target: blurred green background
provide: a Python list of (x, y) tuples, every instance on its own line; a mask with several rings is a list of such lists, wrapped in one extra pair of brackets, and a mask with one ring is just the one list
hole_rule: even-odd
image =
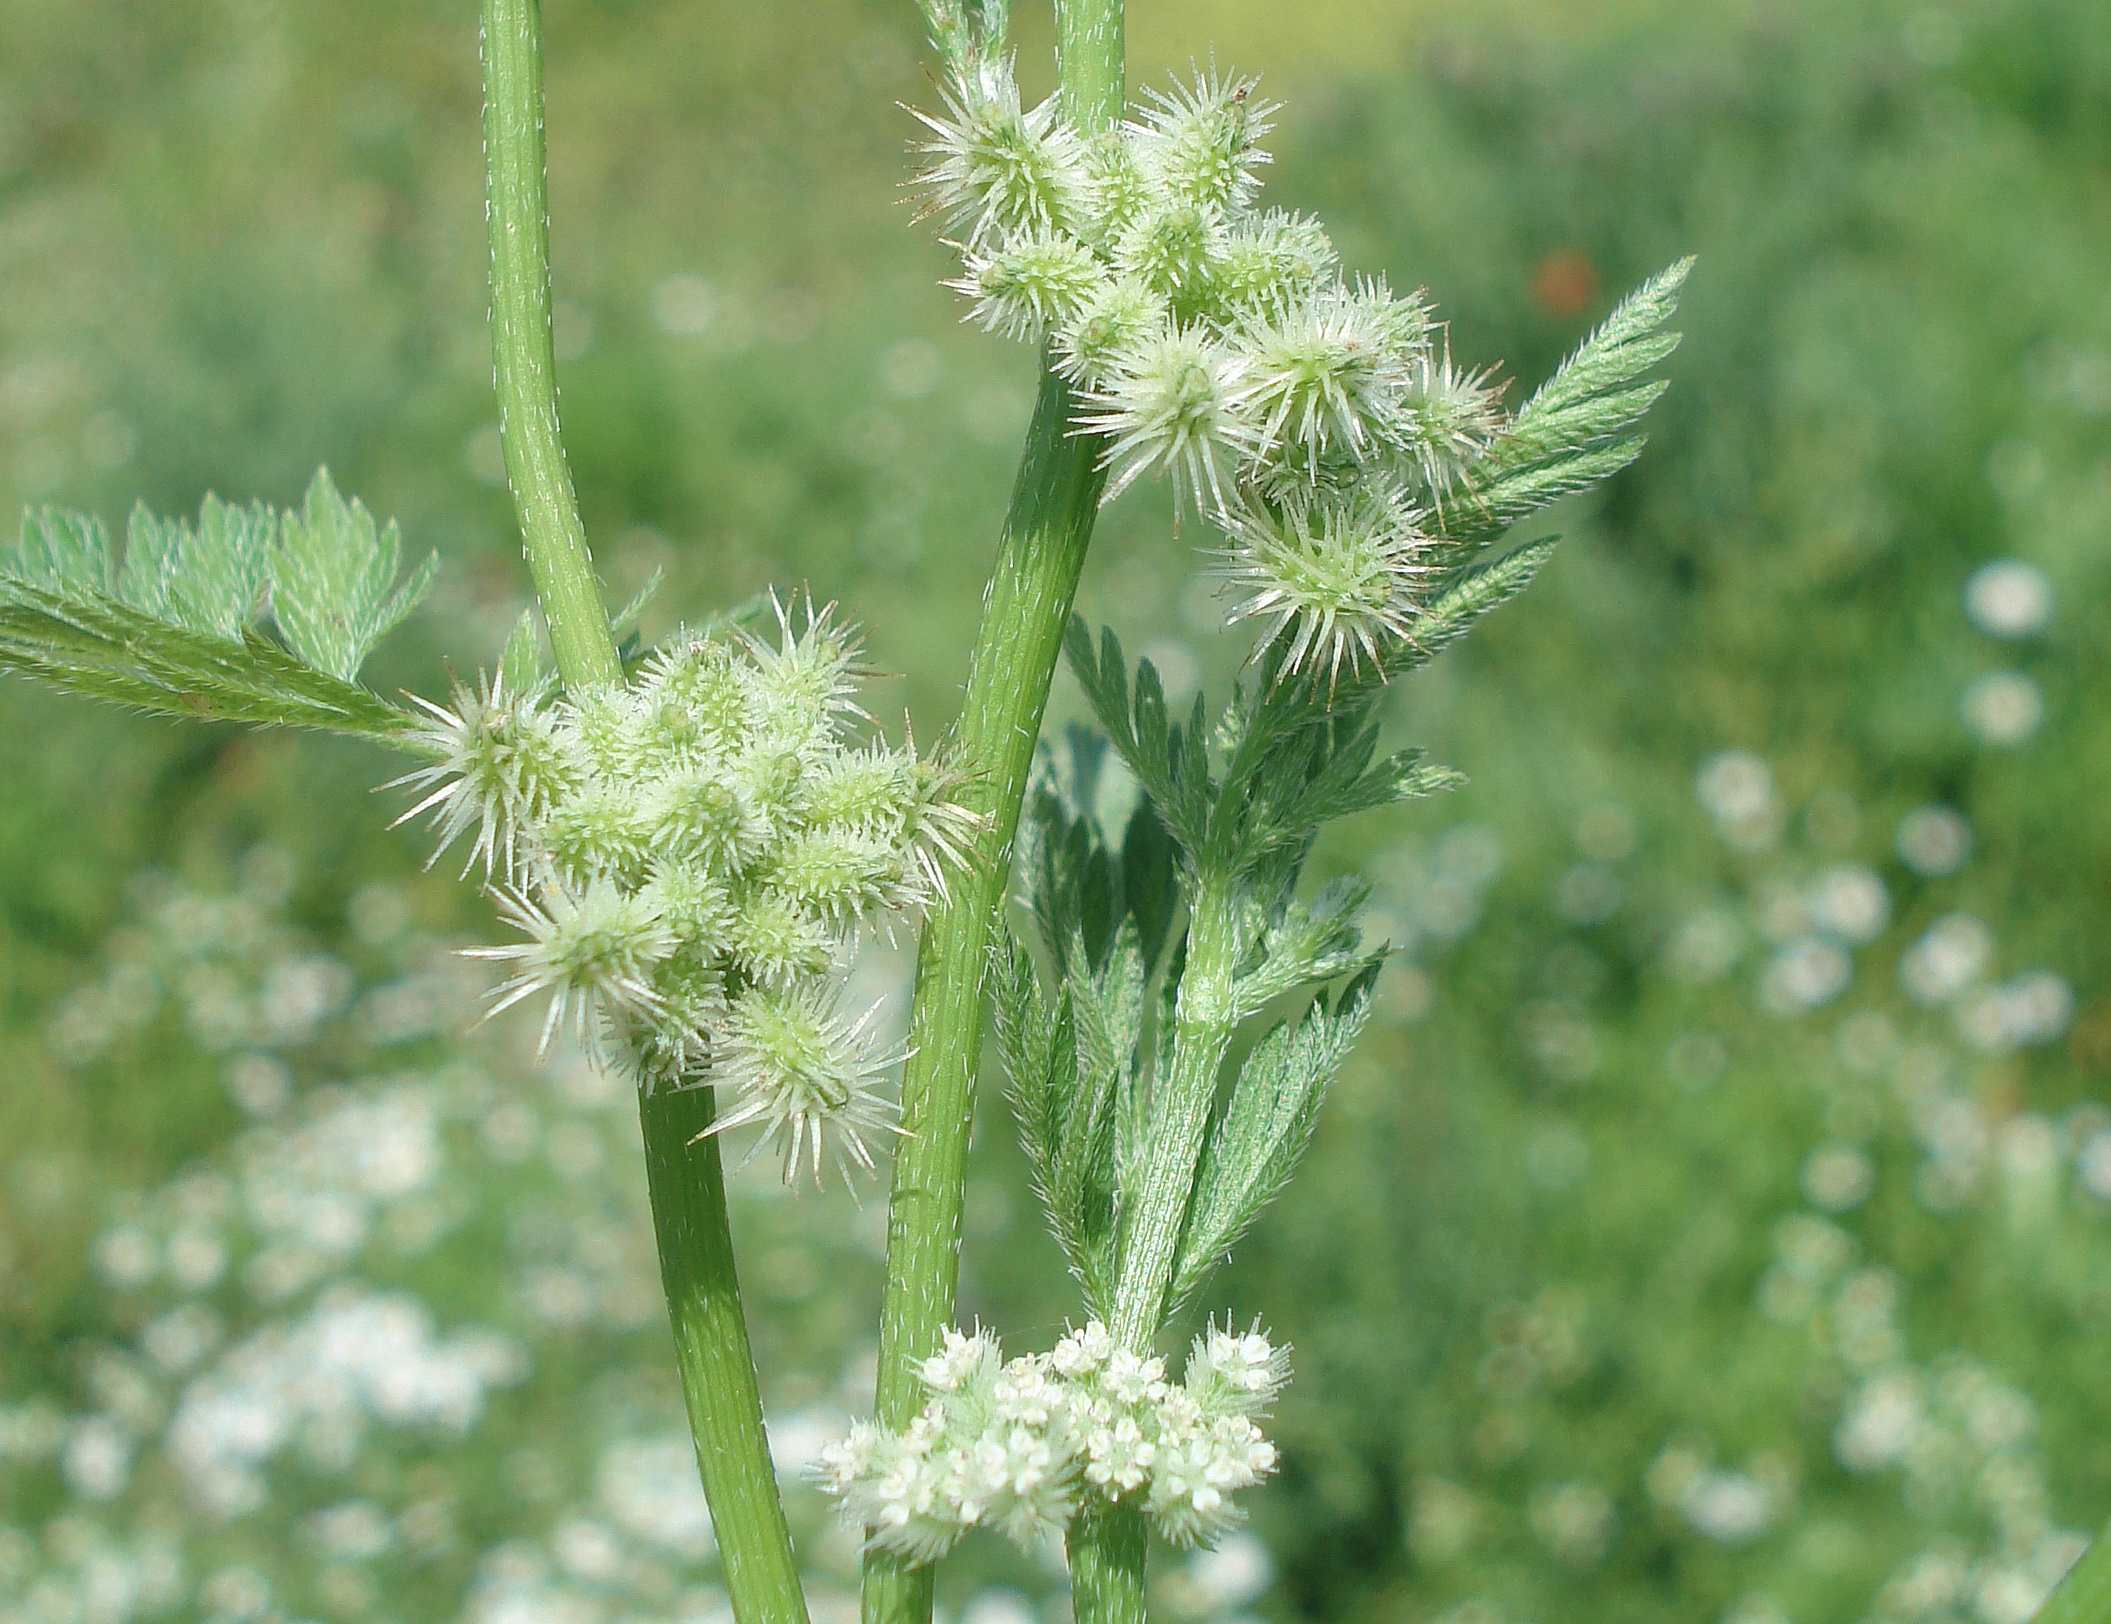
[[(1569, 539), (1541, 585), (1399, 695), (1397, 729), (1470, 775), (1465, 792), (1340, 831), (1318, 865), (1378, 878), (1378, 930), (1406, 948), (1302, 1178), (1207, 1295), (1296, 1344), (1282, 1475), (1227, 1555), (1158, 1563), (1168, 1616), (1377, 1621), (2018, 1624), (2111, 1511), (2111, 819), (2111, 711), (2111, 14), (2093, 0), (1671, 6), (1137, 0), (1131, 80), (1216, 52), (1284, 100), (1270, 200), (1323, 214), (1351, 267), (1431, 290), (1459, 355), (1531, 387), (1628, 285), (1695, 251), (1672, 387), (1641, 464), (1550, 522)], [(391, 769), (361, 747), (136, 720), (1, 683), (0, 709), (0, 1621), (53, 1624), (146, 1618), (705, 1622), (724, 1609), (684, 1480), (625, 1105), (474, 1016), (444, 948), (490, 932), (484, 907), (367, 793)], [(485, 344), (474, 9), (463, 0), (0, 0), (0, 500), (188, 509), (205, 490), (292, 502), (318, 463), (447, 561), (435, 599), (369, 677), (428, 690), (497, 650), (525, 595), (500, 477)], [(563, 411), (587, 523), (613, 597), (666, 570), (647, 634), (771, 584), (809, 584), (859, 619), (920, 739), (947, 723), (1031, 390), (1033, 357), (958, 325), (944, 254), (900, 206), (910, 102), (931, 97), (908, 0), (741, 7), (682, 0), (550, 4), (551, 165)], [(875, 1203), (781, 1198), (751, 1169), (736, 1213), (785, 1464), (862, 1404), (877, 1283)], [(1244, 653), (1159, 491), (1107, 512), (1080, 599), (1181, 686), (1223, 688)], [(979, 1131), (963, 1314), (1045, 1347), (1072, 1306), (992, 1098)], [(971, 1540), (941, 1592), (966, 1624), (1061, 1623), (1060, 1573)], [(796, 1491), (819, 1615), (845, 1617), (855, 1555)], [(1022, 77), (1045, 87), (1047, 19), (1021, 7)], [(903, 955), (879, 952), (859, 976), (898, 999)]]

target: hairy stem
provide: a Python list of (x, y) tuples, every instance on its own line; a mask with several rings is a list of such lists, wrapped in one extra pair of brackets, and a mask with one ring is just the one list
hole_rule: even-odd
[[(573, 690), (619, 682), (623, 677), (607, 613), (595, 581), (560, 436), (552, 343), (539, 0), (483, 0), (493, 363), (509, 484), (561, 678)], [(805, 1602), (767, 1444), (759, 1392), (735, 1271), (723, 1173), (716, 1138), (697, 1139), (713, 1122), (712, 1090), (662, 1090), (640, 1102), (649, 1187), (682, 1387), (732, 1604), (739, 1624), (806, 1624)]]
[(2111, 1538), (2100, 1537), (2069, 1573), (2033, 1620), (2033, 1624), (2111, 1624)]
[[(882, 1424), (899, 1430), (912, 1420), (925, 1399), (915, 1371), (953, 1317), (959, 1266), (960, 1222), (975, 1080), (985, 1031), (984, 981), (1008, 885), (1011, 846), (1054, 667), (1104, 484), (1096, 441), (1069, 434), (1072, 400), (1060, 378), (1045, 372), (952, 744), (972, 777), (965, 798), (984, 819), (970, 866), (926, 919), (920, 947), (910, 1058), (903, 1080), (903, 1137), (895, 1155), (877, 1406)], [(930, 1615), (930, 1577), (877, 1552), (867, 1563), (865, 1618), (911, 1624)]]
[(1229, 889), (1205, 873), (1193, 902), (1187, 957), (1177, 996), (1172, 1054), (1164, 1076), (1154, 1087), (1146, 1140), (1150, 1147), (1143, 1186), (1126, 1202), (1111, 1330), (1118, 1341), (1138, 1353), (1146, 1355), (1160, 1330), (1222, 1067), (1236, 1024), (1233, 984), (1237, 943)]
[(1059, 84), (1064, 114), (1078, 131), (1091, 136), (1117, 128), (1122, 118), (1126, 102), (1124, 0), (1055, 0)]
[[(920, 947), (909, 1062), (902, 1082), (904, 1128), (893, 1176), (877, 1399), (882, 1425), (904, 1428), (923, 1402), (915, 1368), (954, 1317), (963, 1190), (975, 1084), (985, 1030), (985, 976), (1008, 887), (1011, 846), (1054, 667), (1105, 483), (1099, 440), (1071, 433), (1073, 402), (1068, 388), (1046, 367), (1015, 485), (952, 742), (972, 781), (971, 804), (985, 816), (969, 869), (926, 919)], [(1059, 67), (1066, 108), (1087, 134), (1114, 128), (1124, 103), (1123, 0), (1057, 0)], [(878, 1551), (867, 1558), (862, 1608), (866, 1624), (925, 1624), (932, 1609), (932, 1574)]]
[(540, 0), (483, 0), (482, 29), (486, 86), (485, 123), (492, 343), (504, 458), (529, 565), (547, 619), (559, 673), (569, 688), (620, 682), (621, 668), (591, 561), (560, 436), (551, 319)]
[(706, 1088), (662, 1089), (640, 1101), (647, 1169), (664, 1286), (673, 1324), (681, 1383), (729, 1594), (739, 1624), (805, 1624), (807, 1611), (769, 1452), (728, 1227), (724, 1177), (717, 1137), (699, 1138), (713, 1124), (713, 1090)]
[(1147, 1528), (1140, 1510), (1119, 1505), (1075, 1521), (1066, 1542), (1071, 1581), (1073, 1618), (1080, 1624), (1146, 1624), (1145, 1589)]

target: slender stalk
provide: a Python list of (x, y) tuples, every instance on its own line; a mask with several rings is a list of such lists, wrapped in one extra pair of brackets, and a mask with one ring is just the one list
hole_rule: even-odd
[[(572, 689), (620, 682), (623, 675), (590, 560), (560, 437), (551, 331), (539, 0), (483, 0), (483, 27), (494, 366), (508, 478), (561, 679)], [(733, 1609), (740, 1624), (807, 1624), (804, 1598), (767, 1444), (758, 1384), (740, 1299), (717, 1139), (699, 1139), (714, 1119), (712, 1089), (661, 1090), (640, 1102), (648, 1183), (683, 1392)]]
[(1081, 1624), (1146, 1624), (1145, 1583), (1148, 1531), (1140, 1509), (1117, 1506), (1073, 1524), (1067, 1548), (1072, 1591), (1073, 1616)]
[[(971, 864), (924, 922), (908, 1061), (903, 1080), (903, 1137), (895, 1155), (877, 1399), (881, 1424), (899, 1430), (913, 1419), (924, 1399), (915, 1371), (953, 1317), (958, 1277), (961, 1211), (974, 1089), (985, 1029), (985, 974), (1008, 883), (1012, 841), (1056, 659), (1104, 485), (1098, 442), (1070, 434), (1071, 393), (1054, 373), (1045, 371), (952, 744), (971, 776), (965, 798), (984, 818)], [(884, 1553), (873, 1553), (866, 1566), (865, 1618), (911, 1624), (930, 1616), (930, 1570), (909, 1570)]]
[(529, 565), (547, 619), (557, 666), (567, 686), (578, 688), (621, 681), (621, 667), (597, 585), (560, 436), (551, 317), (540, 0), (483, 0), (482, 27), (486, 87), (485, 122), (492, 345), (504, 458)]
[(2032, 1624), (2111, 1624), (2111, 1537), (2099, 1537), (2058, 1587), (2035, 1618)]
[[(1074, 403), (1065, 384), (1045, 366), (951, 743), (971, 777), (970, 799), (985, 818), (970, 868), (926, 919), (920, 946), (909, 1061), (903, 1079), (903, 1139), (896, 1153), (876, 1403), (882, 1425), (906, 1427), (923, 1402), (915, 1368), (954, 1317), (964, 1182), (976, 1076), (985, 1034), (985, 975), (1008, 886), (1012, 843), (1050, 684), (1104, 486), (1100, 440), (1071, 433)], [(1123, 0), (1056, 0), (1059, 74), (1066, 112), (1088, 135), (1116, 127), (1125, 100)], [(865, 1624), (924, 1624), (932, 1609), (932, 1574), (879, 1551), (867, 1558), (863, 1598)]]
[(662, 1089), (641, 1101), (648, 1181), (685, 1402), (730, 1597), (740, 1624), (804, 1624), (808, 1614), (771, 1462), (727, 1221), (725, 1185), (717, 1137), (698, 1139), (713, 1123), (713, 1089), (702, 1087), (683, 1090)]
[(1146, 1141), (1152, 1146), (1145, 1182), (1123, 1222), (1120, 1275), (1114, 1294), (1112, 1334), (1127, 1348), (1147, 1354), (1160, 1329), (1222, 1067), (1236, 1026), (1233, 999), (1236, 942), (1229, 890), (1206, 873), (1194, 903), (1176, 1009), (1173, 1047), (1166, 1073), (1155, 1087)]

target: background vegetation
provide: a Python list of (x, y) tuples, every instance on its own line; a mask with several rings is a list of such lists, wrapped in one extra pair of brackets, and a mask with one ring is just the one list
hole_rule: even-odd
[[(1297, 1345), (1283, 1476), (1226, 1557), (1163, 1567), (1166, 1607), (1199, 1618), (2017, 1623), (2111, 1508), (2111, 969), (2099, 920), (2111, 885), (2111, 640), (2111, 18), (2087, 0), (1689, 8), (1136, 5), (1134, 76), (1216, 49), (1288, 101), (1270, 195), (1326, 216), (1352, 265), (1432, 289), (1460, 351), (1534, 382), (1626, 286), (1689, 249), (1701, 255), (1652, 449), (1599, 500), (1557, 516), (1565, 550), (1541, 586), (1400, 696), (1398, 727), (1471, 775), (1463, 794), (1365, 819), (1323, 855), (1382, 877), (1388, 1013), (1330, 1103), (1310, 1170), (1211, 1293)], [(385, 764), (357, 747), (152, 723), (0, 685), (0, 1619), (707, 1620), (723, 1603), (685, 1479), (627, 1108), (564, 1061), (538, 1070), (505, 1025), (464, 1037), (474, 1005), (443, 948), (489, 926), (367, 792)], [(205, 490), (291, 502), (318, 462), (448, 561), (438, 596), (375, 679), (436, 688), (441, 650), (494, 657), (525, 593), (500, 482), (484, 337), (474, 21), (457, 4), (0, 0), (0, 499), (185, 509)], [(938, 249), (904, 223), (901, 101), (927, 97), (909, 5), (831, 0), (774, 8), (615, 0), (551, 6), (553, 199), (565, 413), (589, 529), (616, 598), (664, 567), (648, 633), (770, 583), (812, 582), (862, 620), (922, 738), (945, 725), (1029, 397), (1031, 357), (957, 327)], [(785, 1202), (758, 1163), (737, 1197), (767, 1383), (788, 1467), (866, 1400), (879, 1219), (841, 1195)], [(1140, 492), (1107, 515), (1081, 600), (1180, 681), (1223, 683), (1239, 653), (1161, 497)], [(1042, 1344), (1070, 1301), (993, 1100), (978, 1138), (965, 1309)], [(1060, 1617), (1057, 1573), (972, 1541), (943, 1597), (974, 1624)], [(850, 1552), (800, 1500), (820, 1610), (846, 1606)], [(861, 974), (898, 996), (905, 961), (881, 950)]]

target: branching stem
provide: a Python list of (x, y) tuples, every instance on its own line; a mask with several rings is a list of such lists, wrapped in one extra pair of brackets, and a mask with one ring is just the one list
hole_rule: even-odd
[[(1105, 484), (1101, 441), (1072, 433), (1073, 399), (1063, 381), (1045, 369), (1007, 517), (951, 745), (971, 776), (973, 805), (985, 818), (970, 868), (926, 919), (920, 947), (909, 1062), (903, 1080), (903, 1126), (893, 1180), (877, 1401), (882, 1426), (905, 1428), (923, 1403), (916, 1367), (954, 1317), (964, 1181), (976, 1077), (985, 1033), (986, 972), (1007, 891), (1013, 838), (1058, 653)], [(1123, 0), (1057, 0), (1060, 76), (1066, 108), (1088, 134), (1118, 123), (1124, 97)], [(922, 1624), (931, 1617), (931, 1573), (877, 1552), (867, 1560), (863, 1605), (865, 1624)]]
[[(508, 478), (561, 679), (572, 690), (622, 682), (621, 666), (591, 564), (560, 437), (552, 343), (539, 0), (483, 0), (493, 362)], [(738, 1289), (718, 1141), (697, 1138), (712, 1122), (712, 1090), (661, 1091), (640, 1103), (648, 1182), (683, 1391), (732, 1605), (739, 1624), (806, 1624), (807, 1610), (768, 1449), (757, 1380)]]

